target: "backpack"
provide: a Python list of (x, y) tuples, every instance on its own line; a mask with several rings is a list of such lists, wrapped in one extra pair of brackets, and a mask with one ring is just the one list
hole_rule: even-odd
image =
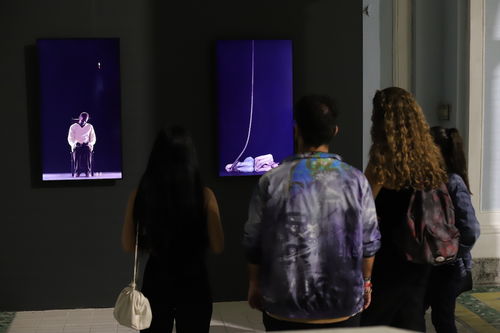
[(455, 226), (455, 217), (453, 204), (445, 183), (438, 188), (429, 190), (414, 190), (410, 198), (409, 205), (404, 223), (402, 225), (397, 242), (400, 246), (407, 260), (414, 263), (423, 264), (439, 265), (451, 262), (455, 260), (458, 252), (460, 234), (458, 230)]

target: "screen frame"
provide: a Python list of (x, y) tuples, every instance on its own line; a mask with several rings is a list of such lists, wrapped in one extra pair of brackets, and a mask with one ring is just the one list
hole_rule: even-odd
[[(217, 134), (215, 140), (217, 154), (215, 164), (217, 178), (226, 179), (245, 177), (259, 177), (265, 174), (267, 172), (254, 172), (250, 173), (240, 172), (233, 175), (221, 175), (221, 151), (220, 147), (221, 137), (220, 104), (221, 104), (219, 94), (219, 75), (220, 75), (218, 67), (218, 43), (222, 42), (231, 41), (286, 41), (290, 43), (290, 73), (291, 77), (290, 88), (290, 105), (291, 109), (292, 131), (290, 138), (292, 147), (289, 157), (293, 156), (296, 152), (296, 147), (295, 136), (293, 126), (294, 122), (293, 115), (293, 109), (295, 97), (295, 82), (296, 84), (295, 75), (294, 60), (295, 56), (294, 49), (294, 39), (287, 37), (282, 38), (231, 38), (219, 38), (215, 41), (213, 46), (214, 62), (214, 77), (216, 108), (215, 112), (216, 132)], [(284, 160), (283, 158), (279, 163), (281, 164)]]
[[(41, 187), (47, 186), (54, 187), (71, 185), (76, 187), (81, 186), (88, 186), (101, 185), (108, 186), (125, 179), (124, 165), (123, 132), (123, 109), (122, 77), (123, 73), (121, 47), (121, 39), (117, 37), (40, 37), (35, 40), (35, 44), (31, 46), (30, 59), (26, 62), (31, 62), (32, 76), (34, 83), (33, 94), (35, 97), (36, 103), (35, 111), (37, 116), (33, 117), (37, 124), (30, 123), (30, 128), (36, 129), (36, 139), (38, 144), (37, 151), (37, 166), (32, 173), (32, 181), (33, 185)], [(106, 40), (117, 42), (117, 54), (116, 65), (118, 69), (118, 82), (116, 83), (117, 95), (116, 101), (118, 105), (117, 115), (119, 119), (116, 121), (119, 134), (117, 139), (119, 142), (119, 159), (116, 160), (120, 166), (120, 177), (107, 178), (103, 177), (76, 177), (61, 179), (44, 179), (43, 147), (44, 133), (42, 128), (41, 119), (43, 115), (42, 87), (41, 62), (40, 56), (39, 43), (45, 41), (101, 41)], [(68, 157), (68, 164), (70, 162)]]

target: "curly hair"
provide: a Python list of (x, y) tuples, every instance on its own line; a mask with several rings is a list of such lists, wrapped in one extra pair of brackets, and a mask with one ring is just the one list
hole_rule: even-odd
[(373, 99), (372, 129), (371, 127), (372, 145), (370, 151), (370, 161), (367, 175), (372, 181), (396, 190), (406, 187), (422, 189), (436, 188), (448, 180), (441, 154), (430, 133), (430, 128), (420, 107), (412, 95), (404, 89), (396, 87), (390, 87), (381, 91), (377, 91)]

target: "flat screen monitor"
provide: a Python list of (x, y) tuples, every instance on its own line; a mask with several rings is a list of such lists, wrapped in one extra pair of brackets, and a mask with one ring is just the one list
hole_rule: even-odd
[(235, 176), (260, 175), (278, 166), (287, 157), (293, 154), (294, 146), (293, 135), (292, 88), (292, 42), (288, 40), (218, 40), (216, 47), (218, 122), (218, 176)]
[(40, 102), (41, 151), (42, 159), (42, 181), (70, 180), (79, 181), (95, 179), (122, 179), (120, 72), (119, 38), (104, 38), (100, 39), (37, 39), (37, 48), (39, 72)]

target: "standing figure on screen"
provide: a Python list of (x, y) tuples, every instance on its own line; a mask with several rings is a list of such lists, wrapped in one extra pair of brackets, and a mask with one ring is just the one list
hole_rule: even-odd
[(78, 122), (70, 126), (68, 134), (68, 142), (71, 147), (72, 169), (72, 176), (78, 177), (83, 172), (87, 178), (92, 172), (92, 156), (93, 150), (96, 140), (95, 132), (93, 126), (88, 121), (90, 117), (87, 112), (82, 112), (78, 118)]

